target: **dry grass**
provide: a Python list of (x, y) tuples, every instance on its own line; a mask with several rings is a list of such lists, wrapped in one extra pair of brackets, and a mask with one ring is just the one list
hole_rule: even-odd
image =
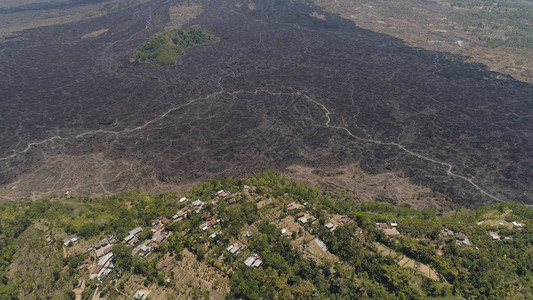
[(181, 28), (185, 25), (193, 20), (198, 16), (203, 13), (204, 10), (200, 4), (194, 1), (190, 1), (189, 4), (185, 3), (175, 6), (170, 7), (169, 9), (170, 23), (166, 26), (166, 30)]
[(361, 202), (373, 201), (386, 199), (397, 204), (404, 205), (406, 204), (415, 209), (430, 209), (437, 210), (441, 208), (447, 209), (453, 207), (452, 203), (445, 200), (445, 197), (441, 195), (435, 195), (430, 188), (412, 184), (408, 178), (399, 173), (390, 172), (373, 175), (366, 174), (357, 164), (352, 164), (337, 169), (327, 170), (322, 170), (317, 173), (315, 169), (303, 166), (289, 166), (284, 173), (287, 177), (294, 180), (301, 181), (320, 188), (322, 190), (333, 192), (340, 190), (348, 193), (356, 199)]
[(433, 50), (454, 53), (468, 57), (472, 57), (471, 62), (477, 62), (485, 64), (492, 70), (510, 75), (522, 81), (533, 82), (533, 57), (531, 49), (511, 48), (489, 48), (472, 33), (464, 29), (449, 18), (450, 14), (457, 10), (449, 5), (448, 1), (432, 1), (411, 3), (406, 1), (384, 1), (372, 0), (363, 2), (348, 0), (313, 0), (316, 4), (329, 12), (337, 14), (346, 19), (353, 21), (357, 26), (377, 32), (387, 34), (404, 40), (408, 45)]

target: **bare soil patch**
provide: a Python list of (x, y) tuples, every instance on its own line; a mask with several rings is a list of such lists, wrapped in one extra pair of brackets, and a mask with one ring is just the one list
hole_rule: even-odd
[(86, 34), (82, 36), (82, 39), (93, 38), (98, 36), (108, 31), (110, 29), (108, 28), (102, 28), (104, 29), (97, 30), (90, 33)]

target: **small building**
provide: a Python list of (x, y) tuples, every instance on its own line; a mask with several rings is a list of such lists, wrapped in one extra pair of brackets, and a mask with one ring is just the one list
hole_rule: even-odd
[(181, 203), (187, 200), (187, 198), (185, 197), (183, 197), (179, 199), (180, 204)]
[(489, 232), (490, 237), (491, 235), (492, 240), (500, 240), (500, 235), (499, 237), (498, 233), (494, 232)]
[(457, 240), (464, 241), (466, 239), (466, 235), (464, 233), (458, 232), (459, 233), (455, 233), (455, 237)]
[(251, 231), (247, 231), (246, 234), (246, 238), (252, 238), (253, 237), (253, 233)]
[(235, 198), (230, 198), (229, 200), (228, 198), (228, 203), (231, 204), (235, 204), (236, 202)]
[(135, 236), (132, 234), (130, 234), (124, 238), (124, 241), (127, 243), (129, 243)]
[(143, 290), (139, 290), (134, 294), (133, 298), (137, 300), (144, 300), (148, 297), (149, 293), (149, 292)]
[(167, 258), (156, 265), (157, 270), (161, 271), (163, 269), (169, 266), (170, 265), (171, 259), (169, 258)]
[(288, 229), (284, 228), (282, 229), (281, 230), (281, 234), (283, 235), (287, 234), (287, 230)]
[(68, 246), (73, 244), (79, 240), (80, 239), (76, 236), (78, 235), (69, 235), (63, 239), (63, 244), (64, 246)]
[(113, 256), (113, 253), (111, 252), (105, 255), (99, 260), (98, 265), (102, 265), (103, 266), (111, 260)]
[(384, 229), (388, 229), (389, 227), (387, 223), (376, 223), (376, 227), (379, 229), (384, 230)]
[(200, 206), (204, 203), (199, 199), (196, 200), (191, 203), (192, 206)]
[(91, 280), (96, 279), (98, 278), (98, 274), (99, 274), (103, 267), (103, 265), (98, 265), (94, 267), (91, 272), (90, 277)]
[(161, 243), (162, 242), (166, 239), (166, 235), (162, 232), (157, 233), (159, 234), (154, 234), (153, 239), (152, 237), (153, 242), (157, 243)]
[(257, 268), (258, 267), (262, 264), (262, 260), (258, 259), (256, 259), (253, 264), (252, 266)]
[(334, 228), (334, 224), (330, 222), (329, 222), (325, 224), (325, 227), (329, 230), (333, 230)]
[(219, 198), (222, 198), (227, 196), (230, 193), (223, 190), (219, 190), (219, 191), (214, 194)]
[(150, 252), (151, 251), (150, 247), (149, 247), (145, 245), (144, 245), (140, 247), (139, 255), (142, 257), (143, 257), (147, 256)]
[(129, 246), (134, 247), (140, 243), (140, 241), (138, 237), (134, 236), (128, 243), (128, 245), (131, 245)]
[(252, 266), (252, 265), (256, 259), (255, 256), (251, 256), (249, 257), (245, 260), (244, 264), (249, 267)]
[(99, 258), (107, 254), (112, 251), (112, 245), (108, 245), (99, 249), (95, 250), (95, 255), (96, 253), (97, 258)]
[(106, 238), (108, 242), (108, 243), (113, 244), (117, 242), (118, 240), (116, 235), (112, 234), (113, 235), (108, 235)]
[(441, 235), (444, 237), (446, 237), (454, 235), (454, 232), (453, 231), (448, 229), (445, 229), (441, 231)]
[(306, 215), (305, 214), (304, 212), (300, 212), (294, 216), (296, 216), (296, 218), (300, 218)]
[(220, 230), (215, 231), (217, 232), (212, 233), (209, 237), (214, 239), (214, 238), (222, 233)]
[(301, 217), (297, 220), (303, 224), (307, 223), (308, 220), (307, 217), (303, 216)]
[(217, 219), (213, 219), (215, 218), (212, 219), (207, 223), (209, 227), (216, 226), (219, 222), (219, 220)]
[(130, 235), (136, 235), (140, 233), (140, 231), (141, 233), (143, 229), (142, 227), (138, 227), (130, 231), (129, 232)]
[(455, 234), (456, 244), (459, 245), (471, 245), (471, 244), (468, 238), (464, 233), (458, 232), (456, 233)]
[(243, 248), (243, 246), (237, 243), (235, 243), (225, 249), (228, 251), (233, 255), (235, 255), (239, 250)]
[(398, 224), (394, 222), (391, 222), (390, 225), (391, 227), (396, 228)]
[(328, 249), (325, 243), (318, 238), (314, 238), (316, 239), (314, 240), (324, 253), (325, 252), (328, 250)]
[(348, 225), (354, 223), (354, 220), (348, 217), (345, 217), (343, 218), (339, 221), (343, 224)]

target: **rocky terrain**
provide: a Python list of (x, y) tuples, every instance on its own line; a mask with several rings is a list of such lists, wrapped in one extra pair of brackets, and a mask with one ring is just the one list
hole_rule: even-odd
[[(9, 33), (0, 45), (0, 171), (1, 199), (10, 200), (42, 193), (65, 193), (106, 194), (133, 189), (150, 190), (172, 189), (204, 178), (249, 174), (268, 169), (282, 170), (295, 164), (317, 169), (340, 167), (356, 163), (368, 174), (400, 172), (414, 184), (424, 186), (464, 204), (475, 204), (511, 200), (533, 204), (532, 125), (533, 85), (490, 71), (484, 65), (467, 63), (461, 56), (409, 47), (398, 39), (357, 27), (354, 23), (324, 11), (310, 3), (283, 1), (210, 1), (200, 2), (119, 0), (112, 2), (73, 2), (66, 7), (15, 4), (0, 11), (3, 21), (53, 15), (52, 24)], [(220, 42), (196, 47), (181, 57), (176, 65), (161, 67), (132, 63), (128, 60), (137, 46), (169, 27), (201, 25), (220, 38)], [(65, 12), (80, 18), (59, 20)], [(185, 22), (179, 22), (181, 8)]]

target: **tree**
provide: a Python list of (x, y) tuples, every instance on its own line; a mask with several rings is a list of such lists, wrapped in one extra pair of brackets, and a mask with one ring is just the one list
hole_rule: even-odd
[(113, 252), (115, 260), (115, 265), (120, 268), (126, 271), (130, 270), (132, 266), (132, 249), (123, 244), (118, 244), (114, 246), (113, 247)]

